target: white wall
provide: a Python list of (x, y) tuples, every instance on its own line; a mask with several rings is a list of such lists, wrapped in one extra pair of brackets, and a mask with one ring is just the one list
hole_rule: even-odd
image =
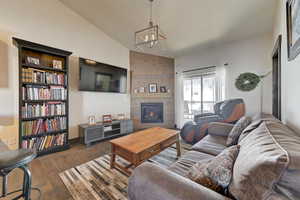
[[(78, 137), (78, 124), (87, 122), (88, 115), (96, 115), (97, 119), (104, 114), (112, 114), (125, 113), (130, 117), (130, 98), (129, 94), (115, 94), (84, 92), (78, 92), (78, 57), (89, 58), (98, 61), (127, 68), (129, 68), (129, 50), (110, 38), (101, 31), (58, 1), (56, 0), (45, 1), (35, 0), (20, 1), (2, 0), (0, 8), (0, 49), (7, 49), (9, 54), (7, 66), (0, 63), (0, 72), (8, 77), (7, 84), (0, 85), (0, 126), (0, 137), (6, 142), (10, 144), (13, 148), (17, 146), (18, 130), (17, 124), (18, 114), (18, 76), (18, 69), (17, 48), (12, 45), (11, 37), (15, 37), (74, 52), (70, 62), (70, 129), (70, 138)], [(13, 120), (9, 120), (3, 121), (8, 118)]]
[[(189, 55), (179, 57), (175, 59), (176, 73), (177, 71), (175, 84), (176, 89), (175, 102), (176, 123), (180, 128), (184, 123), (182, 119), (183, 114), (182, 89), (180, 78), (179, 78), (182, 71), (195, 68), (213, 66), (220, 66), (226, 63), (230, 64), (226, 68), (227, 79), (226, 80), (226, 98), (242, 98), (245, 100), (246, 104), (247, 115), (252, 115), (260, 111), (260, 100), (261, 88), (257, 87), (254, 91), (248, 92), (243, 92), (236, 89), (235, 85), (235, 81), (239, 74), (246, 72), (253, 72), (259, 75), (262, 75), (272, 70), (271, 66), (272, 38), (271, 34), (270, 34), (231, 43), (222, 45), (197, 52), (195, 52)], [(270, 76), (264, 80), (263, 88), (264, 87), (263, 111), (266, 112), (271, 113), (271, 109), (272, 90), (271, 86), (272, 78)]]
[(279, 35), (282, 35), (282, 53), (281, 57), (282, 65), (282, 120), (290, 127), (299, 133), (300, 133), (300, 105), (299, 107), (300, 97), (300, 55), (296, 59), (292, 61), (288, 62), (287, 47), (287, 39), (286, 20), (285, 1), (278, 1), (278, 6), (276, 18), (276, 22), (274, 27), (273, 38), (273, 43), (274, 45)]

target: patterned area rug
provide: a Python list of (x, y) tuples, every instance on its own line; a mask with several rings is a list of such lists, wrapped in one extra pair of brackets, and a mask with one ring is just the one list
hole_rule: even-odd
[[(127, 190), (128, 176), (120, 171), (116, 169), (110, 170), (110, 155), (105, 155), (96, 159), (83, 164), (65, 171), (59, 174), (59, 175), (67, 188), (74, 199), (75, 200), (127, 200)], [(168, 148), (159, 154), (147, 161), (154, 163), (163, 167), (167, 167), (176, 161), (176, 148), (172, 146)], [(128, 162), (121, 158), (117, 156), (117, 162), (124, 166), (128, 165)], [(182, 154), (189, 149), (189, 146), (183, 144), (181, 147), (182, 149)]]

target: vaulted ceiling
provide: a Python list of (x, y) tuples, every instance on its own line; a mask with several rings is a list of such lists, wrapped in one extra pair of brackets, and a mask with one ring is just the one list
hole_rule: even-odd
[[(243, 39), (257, 35), (267, 34), (272, 32), (277, 0), (219, 0), (215, 1), (209, 0), (155, 0), (153, 8), (154, 18), (154, 22), (160, 25), (163, 31), (167, 36), (167, 40), (161, 43), (160, 47), (151, 50), (145, 49), (143, 51), (150, 53), (174, 57), (188, 53), (194, 50), (220, 45), (220, 44)], [(149, 16), (149, 0), (61, 0), (60, 1), (96, 26), (111, 37), (132, 50), (137, 50), (134, 46), (134, 32), (140, 29), (147, 27)]]

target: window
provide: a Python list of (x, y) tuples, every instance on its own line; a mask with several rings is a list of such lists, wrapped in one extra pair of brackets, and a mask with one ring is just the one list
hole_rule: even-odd
[(211, 73), (207, 74), (199, 75), (192, 77), (183, 79), (183, 83), (184, 107), (184, 119), (193, 119), (195, 115), (203, 113), (214, 112), (213, 107), (216, 102), (216, 74), (214, 73)]

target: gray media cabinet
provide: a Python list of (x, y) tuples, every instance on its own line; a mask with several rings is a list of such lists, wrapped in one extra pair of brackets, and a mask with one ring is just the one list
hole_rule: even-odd
[(97, 123), (94, 125), (85, 124), (79, 125), (79, 130), (81, 141), (85, 144), (89, 146), (93, 142), (110, 139), (117, 137), (123, 136), (133, 132), (133, 124), (132, 120), (128, 119), (127, 120), (113, 121), (110, 123)]

